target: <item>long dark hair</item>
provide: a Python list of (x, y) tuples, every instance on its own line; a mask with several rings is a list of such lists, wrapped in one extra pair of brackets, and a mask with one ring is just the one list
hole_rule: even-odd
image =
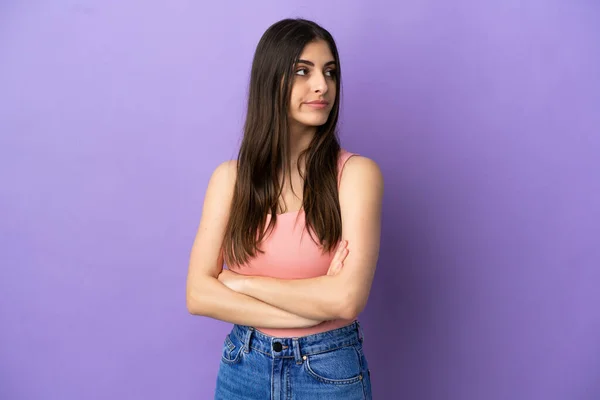
[[(260, 251), (259, 244), (272, 230), (276, 224), (279, 201), (283, 188), (279, 180), (279, 172), (284, 177), (291, 176), (288, 112), (295, 65), (306, 45), (314, 40), (323, 40), (328, 44), (336, 62), (336, 94), (334, 103), (326, 123), (318, 127), (310, 144), (299, 156), (306, 164), (304, 177), (303, 204), (307, 231), (314, 242), (323, 246), (323, 252), (330, 252), (341, 238), (341, 217), (337, 185), (338, 161), (340, 146), (336, 128), (338, 119), (341, 88), (341, 72), (338, 50), (331, 34), (316, 23), (303, 19), (284, 19), (270, 26), (262, 36), (257, 46), (252, 65), (246, 118), (243, 137), (237, 160), (237, 178), (223, 244), (223, 257), (228, 266), (243, 265)], [(272, 217), (267, 227), (266, 222), (268, 213)]]

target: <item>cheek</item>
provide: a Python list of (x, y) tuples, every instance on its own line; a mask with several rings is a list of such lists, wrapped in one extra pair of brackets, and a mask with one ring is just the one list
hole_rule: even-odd
[(303, 101), (303, 97), (299, 94), (295, 93), (297, 94), (292, 93), (290, 100), (290, 106), (292, 110), (298, 110), (301, 108)]
[(302, 101), (302, 92), (301, 88), (297, 85), (292, 88), (292, 89), (290, 97), (291, 104), (294, 106), (298, 106)]

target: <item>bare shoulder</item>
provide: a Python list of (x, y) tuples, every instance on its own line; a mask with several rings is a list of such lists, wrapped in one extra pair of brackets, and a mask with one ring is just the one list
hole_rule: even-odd
[(220, 185), (230, 185), (235, 183), (237, 172), (237, 160), (227, 160), (218, 165), (214, 170), (211, 177), (211, 181)]
[(237, 173), (237, 162), (234, 160), (228, 160), (218, 165), (214, 170), (211, 176), (205, 193), (203, 213), (203, 217), (213, 218), (216, 214), (224, 218), (228, 218), (229, 211), (229, 207), (223, 207), (223, 205), (228, 204), (232, 201), (235, 185)]
[(360, 155), (356, 155), (351, 157), (347, 160), (341, 177), (340, 188), (344, 187), (355, 187), (359, 184), (362, 189), (383, 190), (383, 176), (379, 165), (372, 159)]
[(221, 201), (225, 200), (223, 196), (229, 197), (233, 192), (235, 184), (237, 172), (237, 165), (235, 160), (228, 160), (218, 165), (214, 170), (211, 175), (205, 195), (209, 198), (215, 196), (221, 199)]
[(204, 203), (200, 222), (192, 248), (189, 267), (188, 280), (192, 282), (200, 275), (217, 277), (223, 265), (221, 252), (221, 248), (230, 212), (229, 207), (224, 207), (225, 204), (229, 204), (233, 197), (236, 175), (236, 160), (230, 160), (219, 164), (212, 173), (204, 198)]

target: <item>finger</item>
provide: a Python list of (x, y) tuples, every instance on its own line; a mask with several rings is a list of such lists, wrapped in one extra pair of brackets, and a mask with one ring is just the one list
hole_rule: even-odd
[(341, 263), (345, 259), (346, 255), (344, 252), (346, 251), (345, 247), (346, 245), (346, 241), (342, 240), (338, 245), (335, 251), (334, 256), (332, 260), (329, 268), (327, 272), (327, 275), (332, 275), (336, 273), (336, 271), (335, 271), (337, 263)]
[(339, 255), (336, 260), (338, 262), (343, 263), (348, 255), (349, 254), (349, 250), (348, 249), (344, 249)]
[(341, 262), (338, 262), (334, 267), (333, 271), (333, 275), (334, 275), (338, 274), (341, 270), (343, 265)]
[(332, 276), (336, 274), (337, 273), (336, 268), (337, 263), (335, 264), (333, 264), (328, 270), (327, 275)]
[(328, 270), (327, 275), (335, 275), (338, 271), (341, 264), (341, 262), (339, 261), (332, 261), (332, 262)]
[(338, 247), (335, 251), (335, 252), (330, 264), (330, 267), (334, 265), (338, 260), (340, 255), (340, 248)]
[(345, 248), (345, 241), (341, 241), (339, 245), (335, 254), (334, 259), (339, 261)]
[(332, 264), (330, 268), (328, 270), (327, 274), (328, 276), (332, 276), (336, 274), (336, 267), (337, 263), (333, 264)]

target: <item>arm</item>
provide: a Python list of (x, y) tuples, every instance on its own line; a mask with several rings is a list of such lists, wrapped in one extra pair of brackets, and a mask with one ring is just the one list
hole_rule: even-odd
[(223, 259), (221, 250), (224, 234), (229, 215), (229, 208), (222, 205), (229, 204), (232, 199), (236, 167), (235, 160), (221, 164), (211, 177), (205, 197), (201, 221), (191, 250), (186, 287), (186, 295), (187, 309), (191, 314), (206, 316), (228, 322), (239, 324), (269, 328), (293, 328), (308, 327), (316, 325), (322, 321), (302, 317), (229, 289), (216, 279), (223, 268)]
[(342, 236), (348, 243), (349, 251), (343, 263), (343, 267), (338, 274), (306, 279), (289, 280), (263, 277), (238, 277), (241, 281), (236, 290), (242, 293), (306, 318), (324, 320), (340, 318), (353, 319), (363, 310), (366, 305), (374, 275), (379, 251), (381, 223), (381, 213), (383, 190), (383, 178), (377, 164), (368, 158), (356, 156), (348, 160), (341, 179), (339, 195), (342, 219)]

